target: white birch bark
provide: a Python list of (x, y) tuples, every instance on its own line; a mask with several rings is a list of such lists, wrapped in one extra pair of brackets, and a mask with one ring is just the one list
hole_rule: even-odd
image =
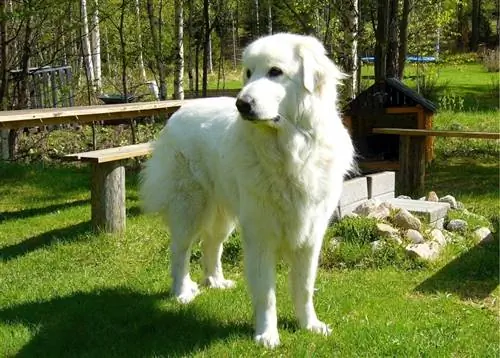
[(89, 82), (92, 86), (92, 90), (95, 90), (94, 85), (95, 84), (94, 77), (94, 72), (92, 60), (91, 55), (91, 48), (90, 41), (88, 20), (87, 15), (88, 15), (87, 8), (87, 0), (81, 0), (80, 4), (81, 6), (81, 12), (82, 34), (82, 48), (84, 65), (85, 65)]
[(101, 59), (100, 37), (99, 18), (99, 7), (98, 0), (94, 0), (94, 5), (95, 7), (91, 19), (91, 48), (92, 60), (94, 76), (94, 86), (98, 94), (102, 91), (102, 82)]
[(142, 48), (142, 32), (141, 25), (140, 8), (140, 4), (139, 0), (135, 0), (135, 8), (137, 24), (138, 34), (138, 44), (139, 52), (138, 56), (139, 68), (141, 79), (144, 83), (147, 83), (146, 73), (144, 64)]
[(183, 32), (183, 0), (175, 0), (175, 22), (176, 34), (175, 38), (176, 44), (176, 53), (174, 77), (174, 99), (184, 99), (183, 79), (184, 73), (184, 55)]

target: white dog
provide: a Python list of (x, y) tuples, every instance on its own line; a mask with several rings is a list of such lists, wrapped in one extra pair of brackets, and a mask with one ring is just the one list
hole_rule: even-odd
[(339, 117), (336, 106), (336, 86), (343, 75), (326, 56), (323, 46), (315, 38), (289, 34), (278, 34), (259, 39), (248, 46), (243, 54), (244, 87), (236, 98), (201, 99), (185, 105), (171, 117), (155, 145), (152, 157), (144, 168), (141, 194), (146, 211), (156, 211), (161, 213), (170, 229), (172, 258), (173, 293), (181, 303), (190, 302), (198, 293), (198, 286), (190, 279), (189, 264), (191, 244), (201, 239), (204, 270), (204, 284), (209, 287), (226, 288), (233, 286), (233, 282), (224, 278), (221, 265), (222, 244), (238, 223), (241, 231), (246, 274), (255, 313), (255, 341), (271, 348), (279, 344), (275, 291), (275, 268), (278, 253), (289, 261), (291, 290), (296, 316), (301, 327), (325, 335), (330, 333), (329, 327), (317, 318), (313, 304), (314, 283), (323, 236), (341, 193), (343, 177), (350, 170), (353, 160), (353, 148), (350, 138)]

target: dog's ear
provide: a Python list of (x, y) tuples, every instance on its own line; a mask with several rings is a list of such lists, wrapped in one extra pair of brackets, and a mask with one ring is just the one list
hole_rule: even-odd
[(339, 83), (341, 79), (346, 77), (333, 63), (326, 55), (323, 45), (316, 39), (312, 37), (305, 37), (303, 41), (299, 45), (299, 54), (302, 64), (302, 75), (304, 88), (311, 93), (321, 91), (322, 87), (329, 82), (335, 85)]

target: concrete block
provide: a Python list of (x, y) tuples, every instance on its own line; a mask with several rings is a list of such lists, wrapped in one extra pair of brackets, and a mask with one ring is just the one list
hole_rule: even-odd
[(394, 191), (379, 195), (369, 198), (371, 199), (375, 199), (381, 202), (389, 201), (395, 198), (395, 193)]
[(424, 218), (427, 222), (431, 224), (436, 223), (436, 225), (439, 225), (440, 220), (445, 218), (450, 207), (449, 203), (435, 202), (423, 201), (419, 200), (399, 199), (395, 198), (388, 201), (395, 207), (398, 208), (404, 208), (410, 212)]
[(343, 190), (340, 198), (339, 205), (340, 207), (344, 207), (350, 204), (355, 203), (362, 201), (367, 200), (368, 196), (367, 185), (367, 181), (366, 177), (360, 177), (345, 181), (343, 185)]
[(383, 172), (372, 174), (366, 176), (367, 180), (368, 192), (368, 198), (372, 198), (388, 193), (395, 192), (395, 172), (390, 171)]
[(366, 199), (363, 199), (343, 206), (339, 206), (338, 209), (339, 217), (342, 218), (346, 215), (352, 213), (355, 209), (366, 201)]

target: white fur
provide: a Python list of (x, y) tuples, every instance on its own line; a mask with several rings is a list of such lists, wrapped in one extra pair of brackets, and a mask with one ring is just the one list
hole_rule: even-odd
[[(275, 267), (278, 254), (283, 254), (290, 264), (291, 293), (297, 318), (301, 327), (325, 335), (330, 333), (329, 327), (317, 318), (313, 304), (314, 283), (323, 236), (341, 193), (343, 178), (352, 166), (353, 148), (348, 134), (341, 122), (336, 106), (336, 87), (342, 74), (325, 55), (323, 46), (315, 38), (289, 34), (278, 34), (259, 39), (248, 46), (243, 55), (244, 86), (238, 97), (254, 100), (254, 116), (245, 120), (237, 111), (234, 98), (214, 98), (198, 100), (185, 105), (171, 117), (155, 145), (153, 155), (144, 168), (141, 194), (146, 211), (161, 212), (171, 232), (173, 292), (180, 302), (188, 303), (200, 292), (188, 273), (191, 243), (201, 239), (205, 277), (204, 282), (208, 287), (225, 288), (233, 286), (233, 282), (224, 278), (221, 265), (222, 243), (238, 223), (243, 241), (246, 274), (255, 313), (255, 341), (271, 349), (279, 344), (277, 325), (275, 289)], [(275, 77), (268, 75), (271, 67), (282, 69), (283, 74)]]

